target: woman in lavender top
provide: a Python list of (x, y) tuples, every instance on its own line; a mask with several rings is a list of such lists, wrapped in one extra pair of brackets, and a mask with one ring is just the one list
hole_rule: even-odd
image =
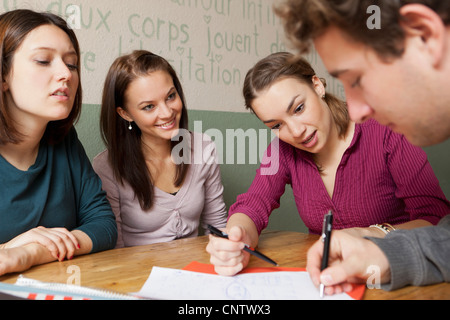
[(116, 59), (109, 70), (104, 87), (101, 116), (101, 128), (107, 150), (99, 154), (94, 160), (93, 167), (100, 177), (116, 217), (118, 232), (117, 247), (141, 245), (172, 240), (180, 238), (197, 236), (200, 224), (205, 230), (208, 224), (218, 227), (224, 227), (226, 223), (226, 209), (223, 199), (223, 188), (214, 143), (205, 135), (188, 132), (187, 127), (187, 113), (183, 91), (175, 71), (165, 59), (147, 51), (140, 50)]

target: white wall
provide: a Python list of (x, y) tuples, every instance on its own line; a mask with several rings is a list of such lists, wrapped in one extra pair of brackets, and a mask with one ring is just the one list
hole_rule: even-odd
[[(85, 104), (100, 104), (102, 85), (108, 69), (114, 59), (120, 55), (142, 48), (163, 56), (170, 61), (178, 73), (183, 83), (189, 109), (242, 112), (243, 102), (241, 96), (242, 85), (247, 71), (260, 59), (273, 52), (287, 50), (284, 40), (284, 33), (278, 17), (274, 14), (272, 8), (274, 0), (90, 0), (5, 0), (0, 3), (0, 12), (20, 8), (27, 8), (40, 11), (50, 11), (66, 18), (76, 31), (82, 51), (82, 80)], [(309, 57), (322, 78), (326, 75), (315, 53)]]

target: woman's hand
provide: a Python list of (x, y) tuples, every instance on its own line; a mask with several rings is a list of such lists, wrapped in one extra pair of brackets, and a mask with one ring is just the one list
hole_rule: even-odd
[(6, 243), (0, 248), (5, 249), (9, 249), (22, 247), (28, 244), (35, 243), (39, 244), (48, 249), (51, 254), (56, 260), (62, 261), (66, 258), (71, 260), (74, 255), (76, 250), (80, 248), (77, 238), (69, 231), (64, 228), (51, 228), (37, 227), (26, 232), (18, 236)]
[(229, 231), (225, 231), (228, 235), (229, 239), (220, 238), (212, 235), (209, 236), (209, 242), (205, 250), (211, 255), (210, 261), (214, 266), (217, 273), (224, 276), (231, 276), (236, 274), (246, 267), (249, 261), (249, 254), (243, 250), (245, 244), (246, 234), (244, 229), (235, 225)]

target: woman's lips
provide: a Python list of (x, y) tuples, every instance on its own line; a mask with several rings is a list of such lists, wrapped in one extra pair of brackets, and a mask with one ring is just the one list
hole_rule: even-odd
[(163, 129), (169, 129), (173, 128), (174, 124), (175, 126), (175, 121), (176, 119), (175, 118), (170, 121), (160, 125), (156, 125), (156, 127)]
[(314, 146), (316, 144), (317, 140), (317, 131), (314, 131), (309, 137), (302, 142), (302, 146), (303, 145), (308, 148), (310, 148)]

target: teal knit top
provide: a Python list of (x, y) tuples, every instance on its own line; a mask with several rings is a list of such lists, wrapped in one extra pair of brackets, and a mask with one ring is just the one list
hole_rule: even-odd
[(77, 229), (87, 234), (93, 242), (92, 252), (100, 251), (114, 248), (117, 240), (117, 228), (114, 215), (105, 194), (101, 188), (101, 181), (93, 170), (90, 162), (77, 136), (75, 129), (72, 129), (61, 143), (54, 145), (50, 145), (42, 139), (36, 161), (27, 171), (20, 171), (0, 156), (0, 243), (5, 243), (18, 235), (36, 227), (41, 226), (49, 228), (64, 227), (71, 231)]

